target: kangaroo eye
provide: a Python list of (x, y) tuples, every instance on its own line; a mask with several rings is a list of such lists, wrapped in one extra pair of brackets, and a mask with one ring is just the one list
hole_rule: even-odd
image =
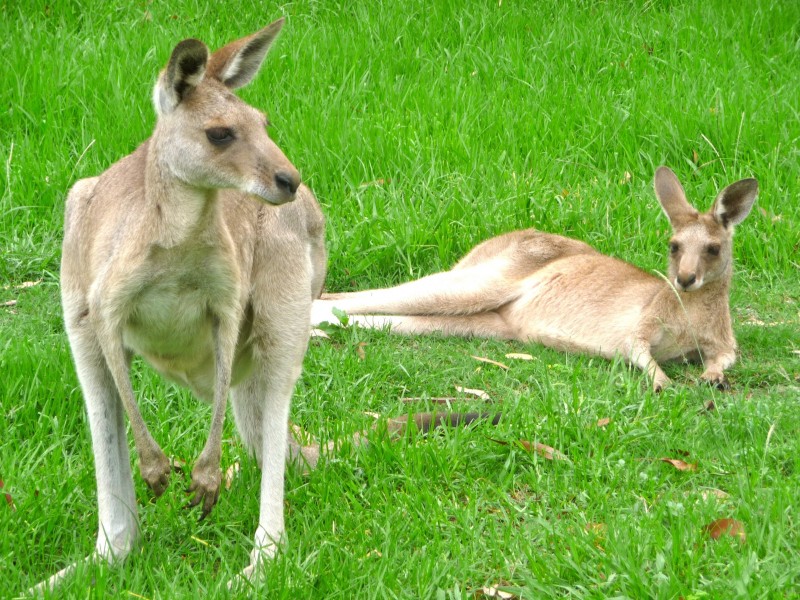
[(714, 256), (719, 256), (720, 252), (720, 246), (716, 244), (712, 244), (707, 246), (706, 250), (709, 255)]
[(669, 250), (671, 254), (675, 254), (679, 251), (680, 247), (678, 243), (673, 241), (672, 240), (669, 244)]
[(214, 127), (206, 130), (205, 133), (210, 143), (217, 146), (224, 146), (230, 144), (235, 138), (233, 130), (225, 127)]

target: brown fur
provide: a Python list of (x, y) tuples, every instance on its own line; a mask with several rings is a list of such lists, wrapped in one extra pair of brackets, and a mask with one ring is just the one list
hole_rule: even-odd
[[(230, 390), (234, 416), (243, 441), (262, 467), (259, 521), (248, 576), (262, 559), (271, 557), (283, 536), (283, 486), (285, 458), (294, 458), (303, 450), (287, 435), (290, 400), (308, 342), (308, 319), (312, 300), (320, 294), (325, 272), (324, 218), (311, 191), (300, 183), (299, 173), (267, 135), (265, 116), (232, 92), (254, 78), (268, 49), (283, 25), (283, 19), (212, 54), (196, 39), (178, 43), (156, 85), (153, 97), (159, 117), (151, 138), (99, 176), (76, 182), (67, 199), (61, 275), (65, 323), (86, 403), (94, 449), (100, 519), (95, 557), (110, 561), (124, 560), (138, 537), (137, 511), (123, 414), (129, 417), (142, 477), (157, 497), (165, 491), (170, 473), (170, 462), (149, 432), (137, 404), (128, 371), (133, 354), (140, 355), (165, 377), (190, 389), (198, 397), (214, 405), (209, 437), (192, 470), (192, 505), (201, 505), (204, 517), (218, 500), (221, 481), (220, 459), (222, 427)], [(73, 565), (39, 586), (52, 587)]]
[(683, 357), (703, 359), (706, 368), (701, 378), (719, 386), (727, 385), (723, 372), (735, 362), (736, 344), (731, 324), (728, 301), (732, 269), (732, 240), (734, 227), (748, 215), (757, 195), (757, 183), (753, 178), (737, 182), (722, 190), (709, 211), (701, 214), (690, 205), (676, 176), (666, 167), (659, 168), (655, 178), (656, 194), (673, 227), (667, 282), (626, 262), (601, 254), (583, 242), (531, 229), (500, 235), (477, 246), (450, 270), (391, 288), (341, 294), (327, 294), (313, 306), (312, 323), (336, 322), (332, 308), (344, 310), (355, 324), (371, 327), (389, 327), (396, 333), (421, 334), (435, 331), (447, 335), (492, 337), (538, 342), (564, 351), (585, 352), (609, 358), (620, 356), (649, 373), (657, 392), (670, 383), (658, 363)]

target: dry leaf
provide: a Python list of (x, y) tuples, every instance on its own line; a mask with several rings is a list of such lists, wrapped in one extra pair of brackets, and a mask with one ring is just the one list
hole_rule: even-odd
[(360, 188), (375, 186), (380, 186), (385, 184), (391, 182), (391, 179), (378, 178), (374, 180), (366, 182), (362, 182), (359, 186)]
[(708, 400), (704, 405), (703, 411), (710, 412), (716, 410), (716, 406), (713, 400)]
[(488, 401), (492, 398), (484, 391), (479, 389), (468, 388), (457, 385), (454, 387), (457, 391), (467, 395), (475, 396), (481, 399)]
[(598, 420), (596, 424), (597, 426), (598, 427), (603, 428), (610, 424), (612, 419), (608, 418), (603, 418)]
[(366, 359), (366, 356), (364, 348), (367, 346), (367, 342), (361, 342), (357, 343), (356, 351), (358, 358), (358, 359), (362, 361)]
[(224, 479), (224, 483), (226, 490), (230, 490), (234, 479), (238, 474), (240, 470), (240, 465), (238, 462), (234, 462), (233, 464), (229, 466), (225, 473)]
[(584, 528), (587, 533), (592, 533), (596, 535), (604, 535), (607, 531), (607, 525), (603, 523), (596, 523), (590, 522), (585, 524)]
[(619, 183), (622, 185), (626, 184), (631, 181), (632, 176), (630, 172), (626, 171), (625, 171), (622, 178)]
[(182, 472), (186, 466), (186, 462), (176, 457), (171, 457), (171, 469), (177, 472)]
[(7, 307), (12, 307), (16, 305), (18, 301), (14, 300), (4, 301), (0, 306)]
[(320, 338), (329, 339), (330, 337), (324, 330), (317, 328), (312, 328), (310, 336), (313, 338)]
[(713, 540), (717, 540), (722, 536), (727, 535), (738, 539), (742, 543), (746, 542), (746, 537), (743, 523), (734, 519), (728, 518), (724, 518), (715, 521), (705, 526), (704, 529)]
[[(520, 440), (516, 443), (529, 452), (535, 452), (549, 460), (568, 460), (568, 458), (561, 452), (549, 446), (536, 442), (532, 442), (525, 440)], [(509, 442), (492, 438), (486, 438), (491, 441), (500, 445), (507, 446)]]
[(532, 442), (525, 440), (520, 440), (520, 444), (528, 451), (537, 453), (548, 460), (566, 460), (567, 458), (564, 454), (552, 447), (536, 442)]
[(697, 463), (688, 463), (682, 460), (676, 459), (664, 458), (660, 458), (659, 461), (668, 463), (680, 471), (697, 471)]
[(533, 360), (534, 357), (532, 355), (525, 353), (507, 353), (504, 357), (511, 359), (524, 360), (528, 361)]
[(378, 558), (382, 557), (382, 553), (378, 550), (377, 549), (373, 549), (366, 554), (366, 557), (378, 557)]
[[(728, 499), (730, 496), (728, 493), (718, 489), (712, 488), (707, 488), (709, 489), (704, 489), (699, 492), (700, 497), (705, 501), (712, 500), (720, 500), (720, 501)], [(684, 497), (690, 498), (697, 492), (690, 490), (684, 491)]]
[(692, 151), (692, 156), (693, 162), (695, 165), (699, 164), (699, 155), (697, 151), (695, 150)]
[(15, 289), (24, 289), (32, 287), (39, 285), (42, 281), (41, 278), (40, 280), (32, 281), (27, 281), (15, 286)]
[(766, 218), (769, 218), (772, 223), (778, 222), (782, 220), (782, 215), (777, 215), (767, 212), (764, 208), (759, 206), (758, 209), (762, 216)]
[(509, 368), (508, 366), (502, 363), (483, 357), (476, 356), (472, 355), (471, 357), (476, 360), (482, 362), (494, 365), (499, 367), (507, 371)]
[(514, 594), (500, 589), (496, 586), (491, 586), (489, 587), (483, 587), (475, 593), (475, 598), (496, 598), (506, 600), (513, 600), (519, 598)]
[(369, 416), (377, 420), (381, 418), (381, 415), (378, 413), (368, 411), (364, 411), (363, 414), (367, 416)]

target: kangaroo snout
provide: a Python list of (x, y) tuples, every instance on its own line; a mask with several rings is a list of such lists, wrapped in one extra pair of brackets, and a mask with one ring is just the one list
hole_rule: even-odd
[(279, 205), (295, 200), (296, 193), (301, 183), (301, 178), (298, 171), (286, 161), (287, 165), (272, 172), (263, 169), (258, 179), (252, 180), (244, 190), (253, 194), (270, 204)]
[(690, 291), (693, 287), (697, 281), (697, 277), (695, 273), (687, 273), (689, 274), (680, 273), (676, 278), (677, 287), (683, 291)]
[(276, 173), (274, 177), (275, 183), (278, 189), (283, 193), (290, 196), (294, 196), (300, 184), (300, 175), (296, 170), (290, 171), (283, 170)]

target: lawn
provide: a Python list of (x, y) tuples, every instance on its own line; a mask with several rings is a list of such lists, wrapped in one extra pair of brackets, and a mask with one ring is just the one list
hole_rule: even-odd
[[(299, 2), (265, 6), (257, 2), (13, 0), (0, 3), (0, 131), (0, 494), (0, 597), (12, 597), (92, 550), (98, 529), (94, 471), (88, 427), (61, 317), (58, 276), (65, 193), (76, 179), (97, 174), (141, 143), (153, 129), (152, 85), (177, 41), (196, 36), (215, 48), (285, 15), (288, 21), (260, 76), (240, 95), (269, 114), (272, 135), (317, 195), (326, 213), (329, 256), (328, 291), (345, 291), (392, 284), (450, 267), (467, 249), (495, 234), (530, 226), (575, 237), (653, 272), (665, 270), (669, 226), (652, 192), (652, 173), (663, 163), (675, 169), (693, 202), (705, 209), (722, 186), (744, 177), (757, 177), (761, 191), (754, 211), (737, 230), (731, 311), (741, 353), (725, 393), (696, 384), (701, 367), (676, 364), (666, 370), (676, 385), (656, 396), (642, 375), (622, 364), (510, 342), (396, 336), (348, 328), (311, 341), (291, 418), (320, 439), (346, 442), (313, 473), (288, 472), (286, 482), (287, 545), (266, 570), (262, 598), (483, 598), (500, 588), (515, 598), (796, 598), (800, 590), (800, 3), (786, 0), (468, 2)], [(246, 564), (258, 515), (259, 472), (227, 419), (222, 468), (241, 467), (207, 520), (184, 508), (190, 469), (174, 473), (167, 493), (155, 502), (136, 474), (143, 544), (121, 567), (86, 567), (63, 583), (61, 597), (177, 598), (230, 597), (225, 583)], [(211, 410), (135, 361), (134, 382), (144, 418), (167, 454), (191, 464), (204, 444)], [(502, 411), (500, 425), (481, 424), (395, 440), (374, 432), (369, 447), (353, 448), (345, 440), (381, 419), (446, 408), (430, 399), (453, 396), (452, 410)], [(743, 535), (711, 536), (708, 525), (732, 518)], [(492, 403), (456, 391), (456, 386), (483, 390)], [(521, 441), (553, 448), (531, 452)]]

